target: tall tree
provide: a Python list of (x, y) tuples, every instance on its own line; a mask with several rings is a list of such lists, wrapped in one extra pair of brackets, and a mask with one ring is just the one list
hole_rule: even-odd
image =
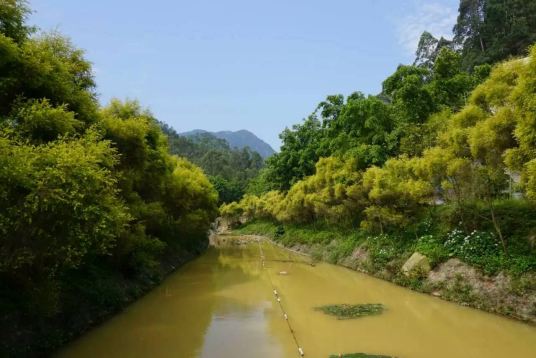
[(494, 63), (512, 56), (526, 55), (528, 46), (536, 41), (536, 1), (530, 0), (461, 0), (459, 8), (459, 14), (457, 22), (454, 28), (454, 41), (457, 46), (462, 49), (464, 64), (466, 68), (470, 69), (476, 65), (486, 63)]
[(301, 124), (294, 125), (291, 129), (287, 128), (279, 135), (283, 143), (279, 152), (268, 159), (267, 163), (270, 180), (275, 184), (277, 189), (288, 190), (292, 184), (301, 179), (314, 173), (315, 168), (315, 164), (322, 155), (320, 147), (324, 133), (321, 121), (313, 114)]
[(34, 31), (33, 27), (28, 26), (25, 22), (30, 13), (30, 9), (27, 5), (27, 1), (23, 0), (2, 0), (0, 3), (0, 33), (14, 40), (15, 42), (20, 43), (27, 38), (30, 33)]

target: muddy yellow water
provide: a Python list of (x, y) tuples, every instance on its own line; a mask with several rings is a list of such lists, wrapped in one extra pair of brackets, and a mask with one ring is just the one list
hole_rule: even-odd
[[(536, 357), (536, 328), (515, 321), (463, 307), (405, 289), (383, 281), (333, 265), (319, 264), (314, 267), (305, 263), (307, 259), (267, 243), (254, 243), (242, 245), (225, 245), (213, 248), (169, 277), (164, 283), (120, 314), (86, 334), (59, 353), (61, 357), (268, 357), (299, 357), (298, 346), (302, 347), (306, 357), (327, 357), (331, 354), (359, 352), (388, 355), (404, 358), (525, 358)], [(382, 303), (387, 308), (382, 315), (349, 320), (338, 320), (313, 309), (318, 306), (338, 303)], [(274, 287), (278, 292), (281, 302), (277, 302), (273, 293)], [(288, 322), (284, 319), (283, 310), (288, 315)]]

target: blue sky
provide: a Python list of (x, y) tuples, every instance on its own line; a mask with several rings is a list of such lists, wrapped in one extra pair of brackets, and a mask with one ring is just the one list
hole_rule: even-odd
[(209, 130), (249, 129), (277, 149), (281, 145), (277, 135), (286, 127), (299, 122), (309, 114), (326, 95), (339, 93), (348, 94), (356, 90), (374, 94), (380, 91), (381, 83), (401, 63), (410, 63), (420, 34), (426, 29), (437, 35), (449, 36), (456, 17), (458, 0), (264, 0), (198, 0), (190, 1), (174, 0), (99, 0), (83, 1), (61, 0), (29, 0), (34, 12), (29, 21), (45, 31), (57, 30), (71, 38), (76, 45), (86, 50), (86, 57), (93, 63), (101, 103), (107, 103), (111, 97), (138, 99), (158, 117), (180, 132), (198, 128)]

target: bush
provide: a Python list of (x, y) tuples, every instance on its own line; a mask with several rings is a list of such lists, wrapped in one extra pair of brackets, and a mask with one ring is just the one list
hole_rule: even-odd
[(278, 225), (275, 231), (275, 238), (280, 238), (285, 235), (285, 230), (283, 226), (282, 225)]
[(333, 240), (327, 248), (328, 254), (327, 261), (331, 263), (337, 263), (346, 257), (350, 256), (354, 250), (360, 243), (363, 239), (360, 234), (360, 232), (355, 233), (343, 239)]
[(444, 246), (448, 251), (450, 256), (454, 256), (469, 264), (481, 269), (487, 274), (495, 274), (501, 270), (505, 270), (517, 275), (536, 269), (536, 257), (530, 251), (526, 253), (519, 253), (519, 252), (508, 254), (502, 251), (499, 239), (493, 233), (478, 231), (472, 231), (469, 235), (458, 229), (453, 229), (447, 236)]
[(417, 241), (415, 248), (416, 251), (428, 257), (430, 261), (431, 266), (433, 267), (449, 258), (449, 252), (440, 240), (438, 240), (436, 236), (430, 235), (425, 235), (420, 237)]
[(494, 234), (487, 232), (473, 231), (469, 234), (465, 234), (461, 229), (453, 229), (447, 236), (444, 246), (448, 251), (450, 256), (455, 256), (468, 263), (482, 269), (489, 274), (495, 273), (502, 267), (502, 254), (499, 241)]
[(396, 237), (384, 234), (367, 238), (366, 245), (369, 251), (370, 258), (374, 269), (384, 269), (392, 261), (399, 259), (408, 251), (408, 245), (403, 239)]

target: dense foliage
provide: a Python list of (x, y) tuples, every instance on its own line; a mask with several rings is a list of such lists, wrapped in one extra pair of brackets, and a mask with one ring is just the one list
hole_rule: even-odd
[(114, 99), (107, 107), (99, 108), (90, 63), (85, 60), (82, 52), (57, 33), (37, 35), (24, 23), (29, 11), (24, 0), (0, 1), (0, 293), (0, 322), (4, 328), (0, 334), (0, 355), (44, 353), (104, 314), (115, 310), (159, 280), (160, 275), (206, 245), (208, 228), (217, 212), (217, 193), (200, 169), (186, 160), (168, 154), (167, 140), (156, 120), (135, 101), (120, 102)]
[(184, 136), (177, 134), (175, 130), (168, 126), (162, 123), (162, 127), (168, 138), (171, 153), (177, 155), (184, 157), (201, 167), (218, 193), (220, 204), (240, 200), (246, 191), (250, 181), (257, 176), (264, 165), (264, 161), (260, 154), (246, 147), (240, 149), (231, 147), (226, 140), (218, 138), (207, 132), (202, 132), (194, 135)]
[[(527, 51), (526, 46), (536, 33), (533, 28), (514, 36), (509, 21), (515, 16), (517, 26), (532, 19), (534, 11), (520, 15), (516, 11), (532, 6), (533, 2), (526, 2), (502, 18), (497, 15), (498, 5), (492, 0), (482, 2), (484, 23), (495, 21), (504, 32), (486, 52), (489, 56), (476, 61), (471, 49), (476, 23), (465, 22), (468, 1), (462, 1), (454, 41), (460, 41), (460, 31), (467, 31), (464, 42), (458, 45), (444, 39), (436, 40), (428, 33), (423, 34), (414, 65), (402, 65), (383, 82), (381, 95), (367, 97), (357, 92), (345, 98), (341, 95), (328, 96), (304, 122), (280, 134), (283, 144), (280, 152), (268, 160), (267, 166), (256, 180), (257, 190), (240, 201), (221, 207), (222, 214), (234, 222), (244, 218), (270, 220), (287, 225), (329, 225), (356, 229), (370, 237), (380, 237), (385, 256), (384, 264), (396, 258), (396, 240), (403, 241), (406, 248), (419, 248), (438, 262), (454, 255), (488, 272), (496, 272), (502, 268), (518, 272), (536, 269), (534, 241), (535, 218), (528, 213), (536, 209), (536, 144), (535, 140), (536, 86), (536, 48), (532, 49), (528, 57), (495, 64), (493, 68), (488, 63)], [(510, 46), (515, 36), (520, 36), (516, 49)], [(510, 49), (499, 54), (493, 46)]]
[(342, 95), (328, 96), (304, 122), (284, 131), (280, 136), (283, 142), (280, 152), (268, 159), (266, 171), (266, 189), (288, 190), (297, 181), (315, 172), (315, 164), (321, 157), (336, 156), (340, 158), (353, 158), (358, 169), (364, 169), (372, 165), (381, 165), (390, 157), (400, 154), (418, 155), (424, 148), (434, 144), (436, 133), (445, 122), (444, 118), (463, 105), (471, 90), (484, 79), (486, 69), (481, 67), (474, 73), (465, 72), (462, 68), (462, 59), (460, 55), (445, 46), (440, 51), (431, 69), (417, 66), (400, 66), (395, 73), (384, 81), (382, 94), (378, 96), (366, 96), (358, 92), (352, 94), (345, 99)]
[(454, 43), (462, 49), (464, 56), (464, 65), (470, 68), (477, 64), (496, 62), (512, 56), (526, 55), (528, 46), (536, 42), (536, 2), (531, 0), (460, 0), (458, 22), (454, 28)]

